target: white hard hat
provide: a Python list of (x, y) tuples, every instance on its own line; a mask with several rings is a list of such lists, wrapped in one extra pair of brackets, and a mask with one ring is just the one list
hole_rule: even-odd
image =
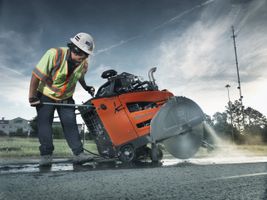
[(77, 46), (79, 48), (86, 53), (90, 55), (93, 53), (94, 47), (94, 43), (93, 39), (91, 35), (86, 33), (80, 33), (76, 34), (73, 38), (70, 38), (71, 42)]

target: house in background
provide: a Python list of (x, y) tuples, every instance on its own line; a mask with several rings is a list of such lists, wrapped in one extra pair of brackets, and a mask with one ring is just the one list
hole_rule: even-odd
[(30, 121), (19, 117), (16, 118), (9, 121), (9, 132), (13, 132), (13, 133), (20, 129), (21, 129), (24, 135), (26, 132), (28, 136), (29, 134), (31, 129), (30, 125)]
[(10, 133), (15, 133), (19, 134), (17, 136), (21, 135), (22, 136), (28, 136), (30, 133), (31, 128), (30, 125), (30, 121), (19, 117), (18, 117), (11, 120), (5, 120), (3, 117), (0, 121), (0, 132), (1, 132), (7, 135), (10, 135)]
[[(9, 136), (12, 133), (16, 133), (16, 136), (29, 136), (31, 131), (30, 120), (28, 120), (18, 117), (14, 119), (10, 120), (5, 120), (5, 119), (3, 116), (2, 119), (0, 121), (0, 135), (5, 135)], [(52, 126), (54, 127), (52, 128), (59, 127), (61, 128), (61, 123), (59, 122), (53, 122)], [(82, 127), (83, 129), (82, 124), (77, 124), (78, 126), (79, 131), (81, 134)]]
[(5, 120), (3, 117), (0, 121), (0, 134), (1, 132), (3, 136), (3, 134), (9, 135), (9, 120)]

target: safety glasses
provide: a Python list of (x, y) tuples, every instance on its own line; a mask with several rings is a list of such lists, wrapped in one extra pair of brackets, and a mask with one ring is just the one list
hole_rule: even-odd
[(87, 58), (89, 55), (77, 47), (75, 45), (72, 49), (72, 50), (75, 54), (79, 56), (83, 56)]

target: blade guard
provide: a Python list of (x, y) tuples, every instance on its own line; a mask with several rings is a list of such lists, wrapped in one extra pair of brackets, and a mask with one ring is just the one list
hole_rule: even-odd
[(150, 135), (153, 143), (159, 142), (163, 142), (166, 149), (175, 157), (185, 159), (193, 156), (200, 147), (203, 135), (202, 123), (204, 120), (204, 114), (200, 107), (193, 101), (185, 97), (171, 97), (161, 108), (153, 118), (150, 125), (151, 130)]

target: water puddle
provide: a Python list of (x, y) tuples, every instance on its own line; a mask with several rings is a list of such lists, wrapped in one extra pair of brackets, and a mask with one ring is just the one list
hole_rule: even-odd
[(82, 165), (76, 165), (67, 160), (63, 160), (61, 161), (57, 161), (50, 166), (40, 167), (38, 163), (32, 164), (34, 163), (28, 164), (8, 164), (1, 166), (0, 167), (0, 174), (21, 173), (27, 173), (32, 172), (30, 173), (39, 172), (50, 172), (71, 171), (88, 171), (93, 170), (120, 169), (139, 168), (158, 167), (162, 166), (162, 162), (156, 163), (142, 161), (134, 163), (124, 164), (119, 161), (113, 160), (99, 160), (86, 163)]
[(124, 164), (119, 161), (111, 160), (113, 161), (107, 160), (98, 161), (93, 162), (89, 162), (82, 165), (75, 165), (67, 160), (63, 160), (59, 162), (54, 163), (50, 166), (46, 167), (41, 167), (37, 164), (13, 164), (2, 166), (0, 166), (0, 174), (25, 173), (39, 173), (52, 172), (69, 171), (78, 172), (82, 171), (103, 170), (130, 169), (135, 168), (146, 168), (165, 167), (169, 167), (173, 166), (178, 167), (183, 167), (197, 165), (203, 165), (226, 164), (233, 164), (250, 163), (254, 163), (267, 162), (267, 157), (255, 157), (245, 158), (239, 157), (217, 158), (211, 157), (209, 158), (195, 158), (184, 160), (169, 158), (164, 159), (160, 162), (156, 163), (149, 161), (142, 161), (128, 164)]

